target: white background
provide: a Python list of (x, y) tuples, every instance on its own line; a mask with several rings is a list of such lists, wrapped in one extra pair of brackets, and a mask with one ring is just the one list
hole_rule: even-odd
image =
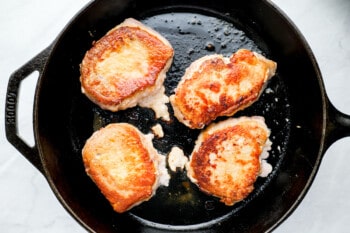
[[(5, 138), (4, 121), (4, 114), (0, 113), (0, 126), (0, 232), (12, 233), (39, 232), (86, 232), (83, 228), (66, 212), (57, 200), (45, 179), (20, 153), (9, 144)], [(288, 15), (301, 31), (310, 45), (318, 61), (329, 97), (335, 106), (344, 113), (350, 114), (350, 0), (273, 0), (277, 5)], [(6, 87), (10, 74), (50, 44), (69, 21), (88, 1), (84, 0), (62, 0), (58, 1), (48, 0), (17, 0), (13, 1), (0, 1), (0, 110), (4, 110)], [(350, 180), (348, 176), (350, 156), (350, 139), (346, 138), (337, 142), (329, 149), (325, 155), (314, 183), (303, 201), (291, 216), (279, 227), (274, 231), (281, 233), (307, 232), (312, 233), (327, 233), (332, 232), (341, 233), (350, 232)], [(33, 75), (26, 79), (21, 90), (20, 109), (20, 134), (28, 143), (33, 144), (32, 119), (32, 106), (35, 85), (37, 76)]]

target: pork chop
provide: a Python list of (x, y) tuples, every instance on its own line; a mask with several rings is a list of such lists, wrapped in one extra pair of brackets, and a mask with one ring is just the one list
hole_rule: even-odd
[(205, 56), (195, 61), (187, 68), (185, 73), (175, 90), (175, 94), (170, 97), (170, 101), (173, 108), (175, 117), (181, 122), (187, 126), (194, 129), (200, 129), (207, 125), (220, 116), (231, 116), (237, 112), (249, 106), (257, 100), (262, 92), (267, 82), (275, 73), (277, 64), (254, 52), (244, 49), (240, 49), (229, 58), (223, 56), (218, 54)]
[(109, 110), (114, 112), (133, 107), (137, 105), (144, 107), (152, 108), (155, 112), (157, 118), (163, 118), (169, 121), (168, 110), (166, 105), (169, 101), (168, 97), (164, 94), (165, 90), (163, 84), (167, 71), (171, 65), (174, 53), (172, 46), (162, 35), (138, 21), (134, 19), (130, 18), (109, 31), (107, 34), (93, 44), (92, 48), (85, 54), (80, 67), (81, 74), (80, 79), (82, 91), (89, 99), (103, 109)]
[(95, 183), (110, 203), (116, 212), (122, 213), (139, 204), (150, 199), (155, 194), (156, 190), (161, 184), (167, 185), (170, 178), (165, 167), (165, 157), (157, 153), (153, 146), (151, 136), (142, 134), (137, 128), (127, 123), (112, 123), (94, 133), (87, 141), (82, 151), (83, 160), (86, 172)]
[(260, 155), (264, 152), (264, 148), (267, 143), (270, 146), (268, 139), (270, 132), (265, 123), (264, 117), (251, 117), (231, 118), (217, 123), (213, 123), (200, 133), (193, 151), (190, 157), (190, 162), (186, 165), (187, 171), (187, 177), (198, 186), (200, 190), (210, 195), (218, 197), (220, 201), (230, 206), (244, 199), (253, 191), (255, 182), (261, 171), (261, 160)]

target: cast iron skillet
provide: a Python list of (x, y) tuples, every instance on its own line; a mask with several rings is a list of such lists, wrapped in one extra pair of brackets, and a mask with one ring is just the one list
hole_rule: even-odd
[[(253, 0), (247, 1), (203, 0), (155, 0), (151, 1), (131, 0), (101, 0), (92, 2), (71, 21), (54, 43), (14, 73), (9, 80), (6, 103), (6, 132), (8, 140), (46, 177), (54, 193), (71, 215), (89, 231), (98, 232), (254, 232), (271, 231), (287, 218), (301, 201), (312, 182), (324, 153), (333, 142), (342, 137), (350, 135), (350, 117), (339, 112), (331, 104), (326, 95), (320, 72), (314, 57), (303, 37), (288, 18), (269, 1)], [(189, 155), (199, 131), (186, 128), (175, 119), (168, 123), (154, 119), (153, 111), (137, 107), (116, 113), (101, 110), (80, 93), (79, 65), (85, 53), (95, 41), (127, 17), (135, 17), (164, 35), (172, 44), (175, 50), (175, 58), (166, 80), (166, 93), (170, 96), (188, 64), (205, 54), (220, 53), (228, 55), (242, 47), (257, 51), (278, 62), (277, 74), (268, 85), (258, 102), (235, 116), (263, 115), (272, 132), (271, 137), (273, 144), (269, 159), (274, 169), (267, 178), (258, 178), (253, 192), (246, 199), (232, 207), (225, 206), (216, 199), (200, 192), (186, 177), (183, 172), (171, 173), (172, 178), (169, 187), (161, 187), (152, 199), (124, 214), (116, 214), (85, 173), (81, 158), (81, 150), (86, 140), (94, 131), (111, 122), (130, 122), (147, 134), (155, 123), (161, 123), (166, 137), (154, 140), (155, 147), (165, 155), (175, 145), (180, 146)], [(30, 148), (17, 134), (16, 110), (19, 87), (22, 80), (36, 69), (40, 74), (35, 95), (34, 120), (35, 146)]]

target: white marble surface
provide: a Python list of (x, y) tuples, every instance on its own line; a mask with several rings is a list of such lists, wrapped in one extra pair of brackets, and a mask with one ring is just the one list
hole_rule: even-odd
[[(12, 233), (39, 232), (86, 232), (83, 228), (66, 212), (56, 199), (43, 176), (30, 164), (25, 160), (23, 156), (6, 141), (4, 133), (4, 116), (1, 112), (0, 127), (0, 152), (0, 232)], [(349, 93), (350, 79), (350, 0), (273, 0), (294, 21), (309, 43), (319, 63), (329, 97), (336, 107), (345, 113), (350, 114), (350, 97)], [(89, 1), (85, 0), (62, 0), (58, 1), (50, 0), (46, 1), (36, 0), (17, 0), (15, 1), (0, 1), (0, 72), (1, 76), (0, 95), (0, 109), (4, 110), (5, 94), (8, 79), (11, 73), (51, 43), (74, 14)], [(325, 155), (316, 178), (310, 190), (303, 201), (297, 209), (275, 232), (293, 232), (327, 233), (332, 232), (343, 233), (350, 232), (350, 203), (349, 199), (350, 187), (349, 170), (350, 138), (345, 138), (334, 144)], [(32, 76), (25, 81), (21, 92), (20, 121), (20, 135), (33, 145), (31, 108), (36, 80), (36, 76)]]

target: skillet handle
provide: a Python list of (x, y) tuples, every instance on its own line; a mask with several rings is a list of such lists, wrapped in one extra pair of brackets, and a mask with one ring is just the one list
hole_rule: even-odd
[(328, 117), (326, 129), (326, 135), (325, 140), (324, 151), (325, 151), (336, 141), (344, 137), (350, 136), (350, 115), (345, 114), (336, 109), (332, 103), (330, 102), (328, 98), (327, 97), (328, 105)]
[(29, 61), (10, 76), (7, 88), (6, 100), (5, 113), (5, 127), (7, 140), (43, 174), (43, 168), (38, 151), (36, 144), (33, 147), (29, 146), (26, 142), (22, 140), (18, 134), (17, 111), (19, 92), (21, 82), (32, 73), (35, 71), (42, 73), (45, 64), (49, 55), (51, 48), (52, 47), (48, 47)]

